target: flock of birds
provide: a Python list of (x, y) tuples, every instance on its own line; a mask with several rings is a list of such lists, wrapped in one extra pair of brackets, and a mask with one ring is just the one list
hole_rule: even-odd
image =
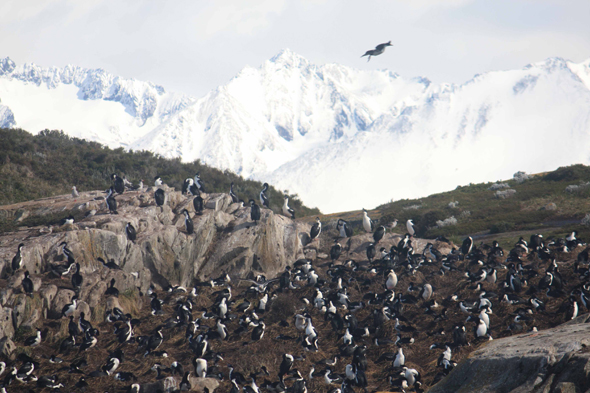
[[(15, 361), (0, 364), (0, 392), (48, 390), (58, 392), (93, 391), (93, 380), (119, 381), (115, 389), (135, 393), (144, 392), (145, 384), (177, 375), (183, 378), (174, 391), (192, 390), (190, 375), (215, 378), (222, 382), (220, 389), (233, 393), (285, 392), (298, 393), (313, 392), (346, 393), (362, 391), (423, 391), (424, 383), (418, 360), (411, 360), (412, 348), (428, 343), (429, 352), (438, 354), (435, 374), (426, 385), (432, 385), (449, 373), (456, 365), (455, 353), (465, 354), (478, 341), (493, 339), (494, 335), (535, 330), (535, 317), (566, 321), (576, 317), (581, 307), (590, 308), (589, 253), (575, 231), (563, 239), (545, 240), (541, 234), (532, 235), (528, 243), (522, 237), (506, 255), (498, 243), (476, 245), (469, 236), (458, 249), (443, 237), (418, 251), (412, 219), (406, 222), (407, 233), (389, 247), (385, 247), (387, 227), (376, 224), (363, 208), (362, 227), (373, 241), (362, 243), (367, 256), (351, 258), (350, 244), (344, 247), (339, 242), (354, 235), (352, 226), (343, 219), (336, 222), (336, 238), (329, 250), (329, 262), (323, 264), (306, 259), (295, 261), (279, 277), (268, 279), (261, 274), (252, 280), (242, 279), (236, 286), (228, 274), (203, 282), (196, 282), (193, 288), (171, 287), (158, 291), (152, 285), (140, 301), (149, 304), (150, 314), (132, 315), (116, 307), (108, 311), (96, 328), (82, 312), (76, 319), (77, 301), (84, 279), (75, 255), (64, 241), (59, 246), (67, 262), (49, 266), (50, 274), (62, 278), (71, 275), (71, 285), (76, 294), (62, 310), (62, 319), (67, 322), (67, 336), (56, 346), (43, 343), (49, 332), (40, 329), (17, 346), (47, 348), (52, 356), (42, 358), (22, 349)], [(184, 182), (182, 193), (192, 195), (196, 215), (203, 212), (203, 183), (198, 174)], [(114, 173), (106, 201), (110, 213), (117, 213), (116, 195), (128, 188), (143, 190), (143, 183), (134, 188)], [(266, 182), (259, 194), (260, 206), (250, 198), (250, 219), (256, 223), (261, 219), (261, 208), (269, 208)], [(148, 374), (138, 375), (124, 369), (129, 357), (152, 366)], [(557, 258), (575, 251), (582, 247), (565, 279)], [(493, 309), (504, 311), (512, 323), (495, 332), (492, 321)], [(323, 229), (319, 216), (310, 229), (308, 246), (314, 246)], [(166, 198), (161, 179), (156, 176), (154, 198), (157, 205), (164, 205)], [(23, 267), (23, 246), (21, 242), (11, 264), (13, 275)], [(21, 286), (25, 294), (35, 296), (29, 272), (25, 270)], [(185, 229), (190, 235), (195, 229), (189, 213), (185, 208)], [(119, 295), (114, 278), (106, 290), (105, 297)], [(130, 240), (136, 241), (137, 232), (129, 222), (125, 230)], [(121, 269), (115, 262), (99, 259), (105, 269)], [(282, 213), (295, 218), (286, 196)], [(256, 347), (266, 353), (258, 359), (248, 356)], [(232, 183), (229, 193), (234, 202), (244, 204), (236, 195)], [(91, 369), (89, 359), (99, 357), (100, 366)], [(250, 284), (246, 290), (238, 291), (242, 282)], [(242, 359), (240, 364), (228, 362), (232, 359)], [(560, 304), (551, 310), (549, 302)]]

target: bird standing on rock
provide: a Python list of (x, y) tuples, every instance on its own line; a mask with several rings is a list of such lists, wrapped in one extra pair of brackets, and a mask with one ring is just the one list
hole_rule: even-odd
[(250, 199), (249, 201), (251, 208), (251, 218), (257, 225), (257, 221), (259, 221), (261, 216), (260, 207), (257, 205), (253, 199)]
[(159, 188), (159, 189), (155, 191), (154, 196), (156, 203), (157, 206), (163, 206), (165, 202), (165, 194), (164, 190)]
[(194, 232), (194, 225), (189, 213), (187, 209), (185, 209), (181, 212), (184, 214), (185, 218), (185, 226), (187, 234), (193, 234)]
[(113, 182), (113, 186), (112, 186), (114, 189), (118, 194), (122, 194), (124, 192), (125, 188), (124, 184), (124, 180), (116, 174), (114, 172), (111, 176), (111, 178)]
[(413, 219), (408, 219), (406, 223), (406, 227), (407, 231), (410, 236), (414, 236), (415, 232), (414, 224), (412, 220)]
[(295, 211), (291, 208), (288, 205), (288, 200), (289, 198), (286, 194), (284, 197), (284, 203), (282, 209), (282, 211), (284, 215), (293, 218), (291, 219), (295, 219)]
[(363, 213), (363, 217), (362, 219), (363, 227), (368, 234), (374, 230), (374, 223), (370, 218), (366, 209), (362, 208)]
[(130, 241), (134, 242), (136, 239), (137, 235), (135, 227), (129, 222), (128, 222), (125, 227), (127, 236)]
[(29, 276), (29, 271), (25, 271), (24, 273), (24, 277), (22, 281), (22, 284), (23, 290), (27, 295), (32, 297), (34, 286), (32, 281)]
[(267, 191), (269, 187), (268, 183), (264, 183), (263, 185), (263, 189), (260, 192), (259, 196), (262, 207), (263, 206), (267, 208), (269, 208), (269, 199), (267, 195), (266, 196), (266, 191)]
[(22, 267), (23, 262), (22, 249), (24, 247), (24, 243), (19, 243), (17, 252), (13, 258), (12, 261), (11, 265), (13, 274)]
[(319, 217), (316, 217), (316, 223), (313, 224), (310, 233), (310, 242), (317, 238), (320, 235), (321, 231), (321, 225), (322, 225)]

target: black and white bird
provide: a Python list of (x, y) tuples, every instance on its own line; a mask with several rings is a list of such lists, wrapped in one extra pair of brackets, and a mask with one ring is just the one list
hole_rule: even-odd
[(265, 329), (265, 325), (263, 321), (261, 320), (258, 325), (253, 330), (251, 336), (252, 341), (259, 341), (264, 335)]
[(125, 231), (126, 229), (126, 234), (129, 240), (133, 242), (136, 240), (137, 236), (136, 230), (134, 226), (129, 222), (126, 224)]
[(207, 374), (207, 368), (208, 368), (207, 364), (207, 360), (202, 358), (196, 358), (194, 359), (193, 360), (193, 365), (195, 370), (195, 374), (200, 378), (205, 378)]
[(157, 206), (163, 206), (165, 202), (165, 193), (163, 189), (160, 188), (155, 191), (154, 196), (156, 203)]
[(461, 254), (465, 256), (471, 253), (473, 245), (473, 241), (472, 237), (468, 236), (470, 237), (465, 238), (462, 244), (461, 249)]
[(110, 375), (114, 373), (119, 366), (120, 364), (120, 359), (116, 357), (109, 357), (106, 364), (102, 367), (103, 372), (104, 372), (108, 375)]
[(340, 256), (342, 251), (342, 246), (336, 241), (334, 245), (331, 249), (330, 251), (330, 255), (332, 262), (336, 261)]
[(23, 263), (22, 247), (23, 248), (24, 247), (24, 243), (19, 243), (17, 251), (14, 257), (13, 257), (11, 265), (13, 274), (22, 267)]
[(263, 186), (262, 190), (260, 192), (259, 197), (261, 205), (267, 208), (269, 208), (269, 199), (267, 195), (266, 196), (266, 191), (267, 191), (269, 187), (268, 183), (264, 183)]
[(204, 208), (204, 201), (200, 194), (199, 194), (195, 196), (193, 200), (193, 206), (196, 214), (198, 215), (202, 215)]
[(132, 190), (139, 191), (143, 191), (144, 184), (143, 183), (143, 179), (140, 179), (138, 185), (134, 186), (132, 186)]
[(60, 221), (60, 226), (68, 225), (72, 225), (74, 223), (75, 219), (73, 215), (69, 215), (69, 216), (61, 220)]
[(144, 353), (144, 357), (157, 350), (162, 343), (163, 341), (163, 336), (162, 332), (163, 326), (158, 326), (155, 330), (154, 334), (149, 337), (148, 342), (146, 348), (146, 352)]
[(22, 286), (24, 293), (30, 296), (32, 296), (34, 288), (33, 282), (29, 276), (29, 271), (25, 271), (24, 273), (24, 277), (22, 281)]
[(286, 194), (284, 197), (284, 203), (282, 209), (282, 211), (284, 215), (293, 218), (291, 219), (295, 219), (295, 211), (291, 208), (288, 205), (288, 200), (289, 198)]
[(316, 221), (312, 226), (310, 232), (310, 242), (317, 238), (320, 234), (322, 225), (319, 217), (316, 217)]
[(85, 334), (85, 335), (84, 339), (80, 345), (79, 349), (79, 353), (80, 353), (94, 347), (97, 344), (98, 340), (92, 333), (90, 330), (87, 330)]
[(117, 209), (117, 203), (115, 197), (115, 192), (114, 187), (111, 186), (107, 192), (108, 192), (108, 194), (106, 198), (106, 203), (110, 213), (113, 214), (118, 214)]
[(187, 209), (185, 209), (181, 212), (184, 214), (185, 218), (185, 226), (187, 234), (193, 234), (194, 232), (194, 225), (189, 213)]
[(340, 238), (344, 238), (351, 237), (353, 233), (352, 229), (349, 225), (345, 220), (339, 219), (337, 223), (337, 229), (339, 232), (339, 236)]
[(397, 352), (395, 356), (392, 364), (394, 368), (399, 368), (404, 366), (405, 364), (405, 356), (403, 352), (403, 349), (400, 347)]
[(415, 232), (414, 224), (412, 220), (413, 219), (408, 219), (406, 223), (406, 227), (407, 231), (410, 235), (410, 236), (414, 236)]
[(76, 272), (72, 275), (71, 280), (74, 291), (77, 293), (80, 291), (83, 282), (83, 278), (81, 274), (80, 268), (80, 264), (76, 262)]
[(385, 226), (382, 226), (382, 225), (378, 227), (373, 234), (374, 243), (376, 244), (383, 238), (386, 231), (386, 230)]
[(374, 223), (370, 218), (366, 209), (363, 208), (363, 217), (362, 219), (363, 227), (368, 234), (374, 230)]
[(398, 278), (396, 274), (393, 270), (390, 270), (386, 280), (385, 286), (387, 290), (392, 290), (396, 287), (398, 280)]
[(73, 296), (71, 302), (71, 303), (64, 305), (62, 309), (62, 317), (67, 317), (71, 316), (75, 312), (77, 305), (77, 296)]
[(386, 42), (388, 43), (383, 43), (376, 46), (375, 49), (369, 50), (363, 55), (360, 57), (368, 56), (368, 62), (372, 56), (377, 56), (383, 53), (385, 50), (387, 46), (392, 46), (391, 41)]
[(232, 203), (238, 203), (239, 201), (239, 197), (238, 199), (237, 193), (236, 195), (233, 189), (234, 185), (234, 184), (232, 181), (230, 185), (230, 190), (229, 194), (232, 199)]
[(183, 183), (181, 192), (183, 195), (186, 194), (196, 195), (199, 191), (198, 192), (198, 188), (195, 184), (193, 178), (187, 178)]
[(251, 218), (257, 225), (257, 221), (260, 220), (261, 214), (260, 207), (257, 205), (253, 199), (250, 199), (249, 201), (251, 208)]
[(33, 347), (38, 346), (41, 342), (41, 330), (37, 329), (36, 335), (35, 336), (31, 336), (26, 339), (24, 343), (25, 346), (29, 346)]
[(115, 282), (116, 282), (115, 278), (112, 278), (110, 282), (110, 285), (105, 292), (106, 297), (107, 296), (111, 296), (118, 297), (119, 295), (119, 291), (115, 286)]
[(199, 192), (207, 193), (206, 192), (204, 186), (204, 184), (200, 177), (200, 173), (198, 171), (193, 178), (195, 186), (198, 188)]
[(116, 174), (114, 172), (111, 176), (111, 179), (113, 183), (113, 187), (116, 192), (120, 194), (122, 194), (123, 193), (125, 189), (124, 180)]
[(280, 365), (279, 370), (279, 378), (281, 378), (289, 372), (293, 366), (294, 358), (293, 356), (287, 353), (283, 354), (283, 359)]

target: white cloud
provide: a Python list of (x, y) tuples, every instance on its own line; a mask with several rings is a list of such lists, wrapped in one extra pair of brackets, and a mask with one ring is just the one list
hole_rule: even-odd
[(286, 4), (286, 0), (263, 0), (255, 1), (235, 0), (211, 4), (202, 11), (195, 20), (198, 30), (205, 33), (205, 38), (211, 37), (217, 33), (230, 31), (236, 34), (252, 35), (269, 26), (274, 17), (284, 11)]

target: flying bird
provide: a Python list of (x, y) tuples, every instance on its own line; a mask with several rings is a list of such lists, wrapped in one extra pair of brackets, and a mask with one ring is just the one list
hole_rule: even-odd
[(363, 55), (360, 57), (368, 56), (368, 61), (370, 61), (371, 56), (376, 56), (382, 54), (387, 46), (392, 46), (391, 41), (388, 41), (390, 42), (380, 44), (376, 46), (376, 48), (372, 50), (369, 50)]

